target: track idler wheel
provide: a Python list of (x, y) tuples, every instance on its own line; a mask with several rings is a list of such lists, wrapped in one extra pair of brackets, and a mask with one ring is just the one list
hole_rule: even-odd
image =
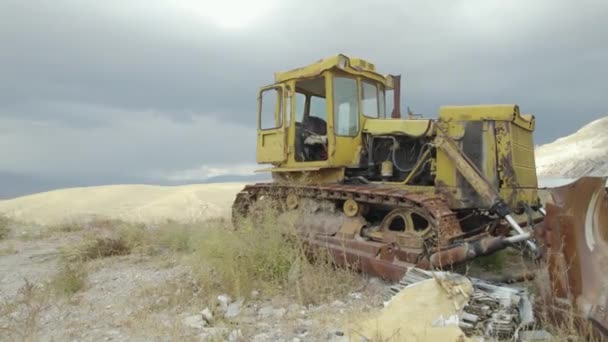
[(394, 239), (398, 245), (405, 248), (426, 249), (429, 243), (435, 235), (436, 230), (432, 220), (428, 214), (421, 210), (413, 208), (396, 208), (387, 214), (382, 221), (380, 227), (380, 232), (388, 239)]

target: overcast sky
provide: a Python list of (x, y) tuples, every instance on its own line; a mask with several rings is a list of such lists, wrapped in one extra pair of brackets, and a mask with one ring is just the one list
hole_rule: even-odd
[(545, 143), (571, 132), (592, 119), (607, 115), (608, 45), (608, 0), (434, 1), (361, 1), (169, 0), (165, 1), (135, 0), (0, 0), (0, 172), (75, 179), (91, 183), (124, 179), (198, 181), (222, 173), (250, 173), (255, 161), (255, 119), (257, 87), (271, 83), (274, 71), (301, 66), (339, 52), (373, 61), (381, 73), (401, 73), (404, 79), (405, 105), (432, 118), (443, 104), (518, 103), (523, 111), (537, 115), (536, 143)]

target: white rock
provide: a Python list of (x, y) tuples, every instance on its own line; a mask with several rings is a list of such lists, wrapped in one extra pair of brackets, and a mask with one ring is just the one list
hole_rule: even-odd
[(259, 331), (260, 330), (265, 330), (271, 328), (271, 325), (265, 322), (258, 322), (256, 325)]
[(343, 307), (347, 305), (343, 302), (339, 300), (336, 300), (331, 303), (331, 306), (336, 307)]
[(201, 329), (205, 327), (206, 323), (203, 319), (201, 315), (193, 315), (187, 317), (183, 319), (183, 324), (191, 328), (197, 329)]
[(200, 312), (200, 313), (202, 317), (208, 324), (212, 324), (213, 322), (213, 315), (209, 308), (205, 308), (205, 309)]
[(239, 300), (239, 301), (229, 304), (226, 310), (224, 317), (227, 319), (232, 319), (236, 317), (240, 314), (242, 303), (243, 305), (243, 300)]
[(259, 333), (261, 334), (256, 334), (252, 339), (253, 342), (262, 342), (271, 341), (272, 339), (270, 334), (266, 333)]
[(350, 294), (350, 297), (354, 299), (358, 300), (362, 299), (363, 296), (361, 292), (354, 292)]
[(280, 309), (275, 309), (273, 313), (274, 317), (278, 318), (282, 318), (286, 314), (287, 310), (284, 308), (278, 308)]
[(257, 299), (255, 298), (259, 297), (259, 292), (256, 290), (251, 291), (251, 295), (250, 293), (252, 299)]
[(295, 336), (292, 340), (292, 342), (301, 342), (301, 339), (296, 337)]
[(291, 303), (293, 304), (289, 304), (287, 308), (288, 308), (288, 311), (293, 312), (297, 312), (299, 311), (301, 307), (300, 305), (296, 303)]
[(274, 309), (273, 307), (269, 305), (270, 306), (265, 306), (259, 309), (258, 312), (258, 317), (261, 318), (267, 318), (273, 315), (274, 311)]
[(225, 328), (211, 327), (207, 328), (204, 328), (202, 333), (198, 335), (200, 339), (203, 342), (210, 341), (214, 341), (218, 340), (218, 338), (227, 333), (227, 329)]
[(228, 295), (222, 294), (217, 297), (217, 299), (222, 310), (227, 310), (229, 304), (231, 303), (232, 299)]
[(303, 326), (308, 327), (312, 327), (314, 325), (314, 321), (309, 319), (305, 320), (298, 320), (299, 323)]
[(243, 338), (243, 337), (242, 333), (240, 329), (235, 329), (230, 332), (228, 336), (228, 341), (230, 342), (234, 342), (239, 340)]

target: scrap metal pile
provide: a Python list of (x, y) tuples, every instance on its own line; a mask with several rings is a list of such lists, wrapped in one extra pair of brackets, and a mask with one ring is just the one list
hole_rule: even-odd
[[(435, 326), (442, 326), (446, 324), (457, 324), (467, 336), (481, 336), (499, 339), (517, 339), (519, 332), (528, 327), (532, 327), (535, 322), (531, 301), (527, 289), (494, 283), (475, 278), (469, 278), (453, 273), (440, 271), (436, 272), (428, 271), (416, 268), (410, 268), (400, 282), (390, 287), (385, 295), (386, 301), (385, 305), (396, 295), (421, 282), (430, 279), (434, 279), (441, 284), (442, 289), (453, 293), (455, 289), (464, 294), (466, 301), (456, 316), (438, 319), (431, 324)], [(467, 294), (466, 286), (461, 284), (469, 284), (470, 289)]]

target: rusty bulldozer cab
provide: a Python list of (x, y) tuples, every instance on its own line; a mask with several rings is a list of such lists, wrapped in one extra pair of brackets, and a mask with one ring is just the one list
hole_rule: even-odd
[(535, 213), (541, 208), (537, 192), (533, 138), (534, 116), (520, 114), (518, 105), (447, 106), (440, 108), (438, 119), (400, 118), (400, 77), (376, 73), (376, 66), (365, 60), (337, 55), (301, 68), (275, 74), (275, 83), (260, 90), (258, 102), (257, 162), (271, 166), (259, 171), (272, 173), (273, 182), (246, 186), (234, 202), (234, 215), (244, 215), (262, 192), (287, 205), (287, 209), (295, 209), (309, 200), (327, 204), (336, 210), (317, 210), (318, 220), (310, 217), (299, 224), (312, 243), (351, 247), (343, 259), (356, 261), (376, 259), (362, 264), (396, 275), (407, 265), (416, 264), (428, 267), (442, 267), (458, 263), (475, 256), (489, 253), (513, 243), (525, 241), (530, 249), (536, 249), (529, 232), (521, 228), (522, 221), (515, 219), (514, 214)]

